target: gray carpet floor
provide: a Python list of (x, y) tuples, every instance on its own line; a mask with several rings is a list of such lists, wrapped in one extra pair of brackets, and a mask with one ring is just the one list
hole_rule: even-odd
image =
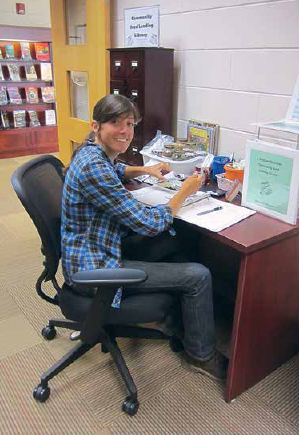
[(95, 348), (50, 382), (51, 396), (45, 404), (37, 403), (32, 397), (32, 390), (38, 384), (40, 375), (73, 346), (66, 331), (59, 330), (55, 340), (47, 342), (41, 336), (40, 331), (50, 317), (61, 317), (58, 309), (39, 298), (35, 292), (35, 282), (42, 269), (42, 258), (39, 238), (33, 225), (10, 186), (10, 175), (21, 163), (33, 157), (21, 157), (12, 159), (0, 160), (0, 241), (0, 301), (0, 434), (179, 434), (299, 434), (299, 356), (295, 357), (258, 384), (229, 404), (224, 401), (224, 387), (206, 377), (190, 372), (183, 368), (179, 356), (172, 353), (165, 342), (121, 339), (120, 346), (139, 390), (140, 409), (137, 415), (131, 418), (121, 412), (121, 403), (127, 393), (109, 355), (101, 353), (99, 347)]

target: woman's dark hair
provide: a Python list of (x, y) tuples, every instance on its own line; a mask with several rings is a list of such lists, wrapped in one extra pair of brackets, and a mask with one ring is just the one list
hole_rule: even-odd
[(138, 109), (132, 101), (126, 97), (122, 95), (117, 95), (111, 94), (104, 97), (98, 101), (93, 110), (93, 120), (97, 121), (99, 124), (107, 122), (114, 118), (121, 116), (119, 115), (128, 114), (126, 115), (132, 114), (134, 118), (136, 124), (140, 121), (140, 117)]
[[(135, 124), (139, 122), (141, 118), (137, 107), (131, 100), (126, 97), (122, 95), (109, 94), (104, 97), (98, 101), (94, 107), (93, 112), (93, 120), (98, 122), (99, 124), (107, 122), (122, 115), (133, 115)], [(80, 149), (84, 146), (91, 145), (95, 140), (95, 136), (94, 132), (90, 132), (87, 136), (83, 142), (73, 153), (71, 160), (72, 161), (75, 156)]]

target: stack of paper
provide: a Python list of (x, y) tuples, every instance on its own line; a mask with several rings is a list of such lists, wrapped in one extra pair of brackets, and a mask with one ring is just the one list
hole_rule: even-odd
[[(176, 217), (185, 221), (214, 232), (218, 232), (256, 213), (256, 211), (243, 207), (231, 204), (208, 197), (201, 200), (185, 206), (180, 209)], [(147, 205), (154, 206), (160, 204), (166, 204), (172, 197), (175, 193), (163, 191), (152, 186), (141, 189), (132, 192), (133, 196), (139, 201)], [(212, 210), (217, 207), (221, 207), (222, 209)], [(209, 212), (205, 214), (200, 214), (205, 211)], [(198, 192), (198, 194), (203, 194), (203, 192)]]
[[(237, 223), (246, 218), (256, 213), (256, 211), (243, 207), (210, 198), (210, 200), (188, 206), (180, 209), (177, 215), (177, 217), (183, 220), (214, 232), (218, 232)], [(222, 207), (220, 210), (212, 211), (214, 208)], [(208, 213), (200, 215), (204, 211), (208, 211)]]

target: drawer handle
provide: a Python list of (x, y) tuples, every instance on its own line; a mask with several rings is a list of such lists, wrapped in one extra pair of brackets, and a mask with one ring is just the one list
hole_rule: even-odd
[(119, 95), (120, 93), (119, 89), (113, 89), (113, 94), (115, 95)]
[(131, 61), (131, 66), (132, 70), (136, 70), (138, 67), (138, 61)]
[(136, 147), (132, 147), (132, 150), (133, 154), (137, 154), (138, 152), (138, 148)]
[(121, 61), (119, 60), (115, 60), (114, 63), (114, 68), (117, 70), (121, 68)]

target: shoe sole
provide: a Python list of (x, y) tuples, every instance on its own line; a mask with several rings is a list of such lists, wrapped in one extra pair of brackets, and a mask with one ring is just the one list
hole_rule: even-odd
[(197, 367), (189, 363), (184, 359), (182, 359), (182, 364), (181, 362), (182, 367), (186, 369), (191, 372), (198, 373), (199, 373), (212, 379), (217, 381), (224, 382), (225, 382), (226, 378), (220, 378), (203, 369), (199, 367)]

